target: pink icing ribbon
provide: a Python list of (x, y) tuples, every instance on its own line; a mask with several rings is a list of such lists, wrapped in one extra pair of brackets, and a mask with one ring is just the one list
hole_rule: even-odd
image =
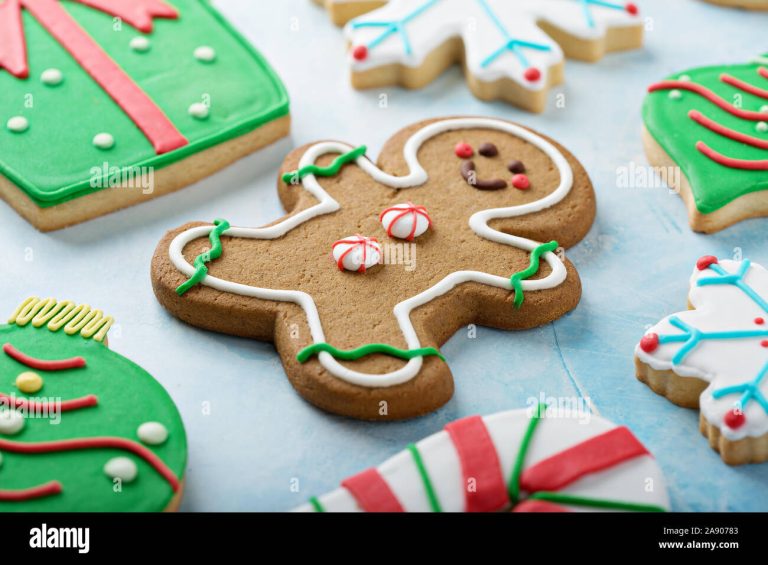
[[(158, 154), (166, 153), (187, 145), (187, 140), (158, 106), (131, 78), (87, 33), (56, 0), (7, 0), (0, 4), (0, 68), (4, 68), (14, 76), (23, 79), (29, 76), (24, 30), (21, 9), (26, 9), (50, 35), (58, 41), (78, 63), (115, 102), (144, 134)], [(176, 19), (178, 15), (175, 9), (159, 0), (75, 0), (82, 4), (121, 19), (146, 34), (152, 30), (154, 18)]]

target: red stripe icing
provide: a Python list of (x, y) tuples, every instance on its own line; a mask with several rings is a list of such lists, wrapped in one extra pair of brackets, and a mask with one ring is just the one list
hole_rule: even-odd
[[(77, 23), (61, 5), (58, 0), (22, 0), (23, 5), (36, 19), (72, 56), (75, 60), (103, 89), (139, 128), (151, 143), (157, 154), (163, 154), (185, 146), (188, 142), (159, 107), (148, 96)], [(104, 0), (100, 0), (93, 5), (108, 6)], [(130, 10), (125, 12), (136, 15), (139, 11)], [(127, 7), (132, 1), (121, 2)], [(109, 2), (110, 6), (117, 2)]]
[(764, 78), (768, 79), (768, 69), (762, 67), (758, 69), (758, 73)]
[(765, 90), (748, 83), (730, 75), (726, 74), (722, 74), (719, 79), (725, 83), (740, 89), (756, 96), (768, 99), (768, 90)]
[(57, 481), (52, 481), (38, 486), (25, 489), (15, 490), (0, 490), (0, 502), (17, 502), (24, 501), (56, 495), (62, 492), (61, 484)]
[(342, 486), (350, 492), (356, 500), (360, 507), (366, 512), (404, 512), (404, 509), (397, 498), (379, 472), (375, 468), (371, 468), (347, 479), (342, 482)]
[(13, 441), (0, 438), (0, 451), (6, 451), (14, 453), (33, 454), (60, 452), (89, 449), (119, 449), (130, 452), (142, 458), (158, 472), (170, 485), (175, 493), (180, 488), (180, 481), (158, 456), (145, 447), (131, 440), (115, 437), (93, 437), (86, 438), (30, 443)]
[(444, 428), (451, 438), (459, 457), (463, 476), (463, 486), (467, 512), (483, 512), (500, 511), (509, 504), (508, 492), (497, 451), (483, 419), (479, 416), (473, 416), (450, 423)]
[(153, 17), (161, 18), (176, 19), (178, 15), (175, 9), (159, 0), (125, 0), (121, 1), (109, 0), (75, 0), (80, 3), (120, 18), (137, 29), (145, 33), (151, 33), (153, 26)]
[(691, 91), (703, 97), (717, 106), (733, 115), (743, 119), (755, 121), (765, 120), (766, 116), (765, 113), (743, 110), (732, 105), (709, 89), (701, 85), (686, 81), (667, 80), (654, 84), (649, 87), (649, 92), (653, 92), (661, 90), (670, 90), (674, 89)]
[(768, 170), (768, 160), (745, 160), (728, 157), (712, 149), (700, 140), (695, 147), (703, 154), (712, 160), (724, 166), (731, 168), (747, 170)]
[(3, 351), (11, 358), (33, 369), (48, 371), (57, 371), (85, 367), (86, 363), (85, 359), (81, 357), (76, 357), (60, 360), (43, 360), (32, 357), (23, 353), (15, 348), (9, 343), (3, 344)]
[(701, 125), (714, 132), (729, 139), (753, 146), (762, 149), (768, 149), (768, 140), (757, 138), (726, 127), (708, 118), (696, 110), (691, 110), (688, 115), (692, 119)]
[(571, 512), (568, 509), (555, 503), (543, 500), (530, 499), (517, 504), (513, 510), (513, 512), (537, 513), (566, 512)]
[(28, 68), (26, 56), (26, 46), (20, 5), (19, 0), (8, 0), (0, 3), (0, 45), (0, 68), (4, 68), (14, 76), (22, 79), (28, 77)]
[(529, 493), (541, 491), (557, 491), (587, 475), (607, 469), (629, 460), (649, 454), (647, 450), (626, 427), (618, 427), (558, 453), (531, 466), (522, 473), (520, 481), (521, 490)]
[(48, 413), (53, 410), (57, 410), (64, 412), (76, 410), (88, 407), (92, 407), (98, 405), (98, 398), (93, 394), (82, 397), (65, 401), (61, 401), (60, 405), (50, 402), (43, 402), (33, 401), (18, 397), (11, 397), (10, 395), (0, 392), (0, 406), (4, 404), (4, 399), (13, 399), (14, 407), (34, 411), (44, 411)]

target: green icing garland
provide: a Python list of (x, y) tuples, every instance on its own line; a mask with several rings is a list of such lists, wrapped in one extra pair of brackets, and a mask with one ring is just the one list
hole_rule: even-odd
[(194, 262), (195, 272), (190, 278), (176, 289), (176, 292), (180, 297), (193, 287), (201, 283), (203, 279), (207, 276), (208, 270), (205, 264), (220, 257), (222, 253), (222, 247), (220, 237), (222, 233), (231, 227), (227, 220), (217, 219), (214, 222), (215, 228), (210, 232), (209, 237), (211, 244), (211, 249), (197, 256)]
[(400, 349), (390, 345), (377, 343), (367, 344), (351, 350), (340, 350), (326, 342), (313, 344), (302, 349), (297, 355), (297, 359), (300, 363), (304, 363), (312, 357), (322, 352), (330, 353), (334, 358), (348, 361), (355, 360), (374, 354), (383, 354), (402, 359), (409, 360), (417, 357), (436, 356), (445, 361), (444, 357), (435, 347), (429, 347), (407, 350)]
[(292, 171), (282, 174), (282, 180), (287, 184), (297, 184), (306, 176), (311, 174), (323, 177), (330, 177), (338, 174), (343, 166), (354, 161), (365, 154), (367, 150), (367, 146), (363, 145), (348, 152), (338, 156), (331, 164), (325, 167), (321, 167), (314, 164), (308, 165), (297, 170)]
[(510, 282), (515, 292), (514, 303), (517, 308), (521, 307), (524, 301), (524, 294), (522, 286), (522, 281), (529, 278), (537, 273), (540, 267), (540, 257), (545, 253), (556, 250), (559, 246), (558, 241), (551, 241), (551, 242), (537, 246), (531, 253), (530, 265), (524, 270), (512, 275)]
[(425, 465), (416, 445), (414, 444), (409, 444), (407, 448), (411, 454), (423, 483), (431, 509), (434, 512), (439, 513), (443, 511), (431, 480), (429, 476)]

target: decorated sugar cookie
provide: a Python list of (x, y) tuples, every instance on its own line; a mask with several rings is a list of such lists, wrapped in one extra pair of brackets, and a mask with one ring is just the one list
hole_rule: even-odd
[(654, 458), (630, 430), (593, 415), (588, 422), (547, 416), (545, 407), (503, 412), (484, 417), (474, 416), (449, 423), (444, 430), (408, 447), (376, 468), (371, 468), (345, 480), (337, 490), (311, 500), (297, 510), (307, 512), (490, 512), (504, 511), (521, 512), (622, 511), (656, 512), (670, 510), (664, 477)]
[(707, 233), (716, 232), (744, 219), (768, 215), (768, 91), (768, 57), (759, 57), (746, 64), (698, 68), (681, 72), (650, 86), (643, 108), (645, 149), (651, 164), (660, 168), (666, 181), (679, 191), (688, 209), (691, 229)]
[(69, 301), (29, 298), (13, 313), (8, 324), (0, 327), (0, 512), (159, 511), (177, 509), (181, 499), (187, 455), (185, 431), (178, 410), (162, 386), (141, 368), (106, 347), (104, 341), (114, 319), (86, 305), (76, 305)]
[(7, 0), (0, 2), (0, 196), (40, 230), (58, 229), (183, 188), (288, 133), (288, 101), (283, 85), (262, 57), (213, 9), (208, 0)]
[(500, 99), (534, 112), (544, 111), (549, 89), (564, 81), (564, 57), (595, 62), (607, 52), (639, 48), (642, 44), (643, 26), (637, 5), (631, 2), (595, 0), (391, 0), (387, 2), (349, 2), (326, 1), (336, 21), (369, 8), (382, 7), (347, 22), (345, 32), (350, 48), (348, 57), (354, 88), (378, 88), (396, 84), (411, 88), (420, 88), (429, 84), (453, 64), (464, 65), (469, 88), (479, 98), (485, 100)]
[[(303, 397), (325, 410), (362, 419), (393, 419), (413, 417), (438, 408), (452, 397), (454, 385), (449, 366), (437, 348), (455, 332), (473, 322), (507, 330), (531, 328), (554, 320), (575, 307), (581, 294), (577, 273), (556, 249), (573, 245), (587, 233), (595, 215), (595, 202), (591, 183), (580, 163), (557, 143), (519, 125), (493, 118), (459, 118), (428, 120), (403, 129), (386, 144), (375, 165), (365, 154), (366, 147), (325, 141), (297, 149), (285, 161), (277, 192), (289, 215), (265, 227), (233, 227), (222, 219), (210, 224), (188, 224), (168, 233), (155, 252), (151, 274), (157, 298), (170, 312), (190, 324), (210, 330), (274, 342), (291, 383)], [(454, 151), (459, 143), (472, 149), (477, 179), (504, 179), (507, 187), (484, 191), (461, 175), (466, 159)], [(530, 185), (526, 191), (512, 187), (511, 161), (522, 163)], [(497, 150), (484, 155), (479, 151), (490, 144)]]
[(693, 273), (689, 297), (690, 310), (669, 316), (648, 331), (635, 350), (637, 376), (655, 391), (682, 407), (700, 408), (700, 429), (727, 464), (735, 465), (768, 461), (768, 270), (748, 260), (734, 261), (707, 256), (699, 259)]

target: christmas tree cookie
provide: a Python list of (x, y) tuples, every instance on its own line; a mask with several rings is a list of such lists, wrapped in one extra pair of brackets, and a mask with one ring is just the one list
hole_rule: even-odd
[(413, 417), (437, 409), (451, 398), (454, 387), (450, 369), (438, 348), (456, 331), (475, 323), (508, 330), (530, 328), (553, 321), (575, 307), (581, 294), (578, 275), (557, 246), (571, 247), (586, 234), (595, 216), (593, 185), (579, 162), (557, 143), (519, 125), (494, 118), (440, 118), (415, 124), (399, 132), (386, 144), (375, 165), (366, 155), (366, 147), (326, 141), (299, 148), (287, 157), (277, 191), (289, 215), (263, 228), (236, 227), (221, 218), (212, 224), (189, 224), (169, 232), (157, 247), (152, 266), (152, 280), (158, 301), (181, 320), (205, 329), (274, 342), (292, 384), (304, 398), (327, 411), (363, 419), (395, 419)]
[(657, 512), (670, 510), (664, 475), (652, 455), (626, 427), (619, 427), (598, 416), (590, 415), (588, 420), (569, 419), (547, 414), (554, 411), (543, 406), (504, 412), (485, 417), (473, 416), (449, 423), (444, 430), (414, 444), (377, 467), (369, 469), (345, 480), (337, 490), (311, 500), (296, 510), (306, 512), (528, 512), (615, 511)]
[(677, 73), (651, 86), (643, 107), (644, 130), (643, 139), (649, 160), (670, 185), (679, 191), (688, 209), (691, 228), (696, 231), (708, 233), (716, 232), (745, 219), (768, 215), (768, 57), (759, 57), (747, 64), (704, 67)]
[(679, 406), (700, 408), (700, 429), (725, 462), (732, 465), (768, 461), (768, 272), (763, 267), (748, 260), (734, 261), (705, 256), (698, 260), (691, 279), (689, 298), (690, 310), (669, 316), (650, 329), (637, 346), (635, 352), (638, 378)]
[(178, 410), (164, 388), (145, 371), (120, 355), (109, 350), (104, 342), (113, 319), (86, 305), (76, 305), (70, 301), (30, 298), (23, 302), (13, 314), (8, 324), (0, 327), (0, 505), (0, 512), (145, 511), (176, 510), (181, 500), (187, 453), (186, 436)]
[(40, 230), (58, 229), (181, 189), (288, 133), (288, 99), (281, 82), (263, 58), (204, 0), (5, 0), (0, 3), (0, 196)]
[(353, 2), (326, 0), (335, 22), (384, 3), (382, 7), (346, 23), (345, 33), (350, 46), (348, 58), (353, 86), (360, 89), (377, 88), (398, 84), (408, 88), (421, 88), (433, 81), (451, 65), (460, 64), (464, 67), (468, 86), (477, 97), (484, 100), (500, 99), (534, 112), (545, 110), (548, 89), (564, 82), (564, 57), (593, 62), (599, 60), (608, 52), (639, 48), (642, 44), (643, 26), (637, 6), (633, 2), (597, 0), (391, 0), (387, 2)]

